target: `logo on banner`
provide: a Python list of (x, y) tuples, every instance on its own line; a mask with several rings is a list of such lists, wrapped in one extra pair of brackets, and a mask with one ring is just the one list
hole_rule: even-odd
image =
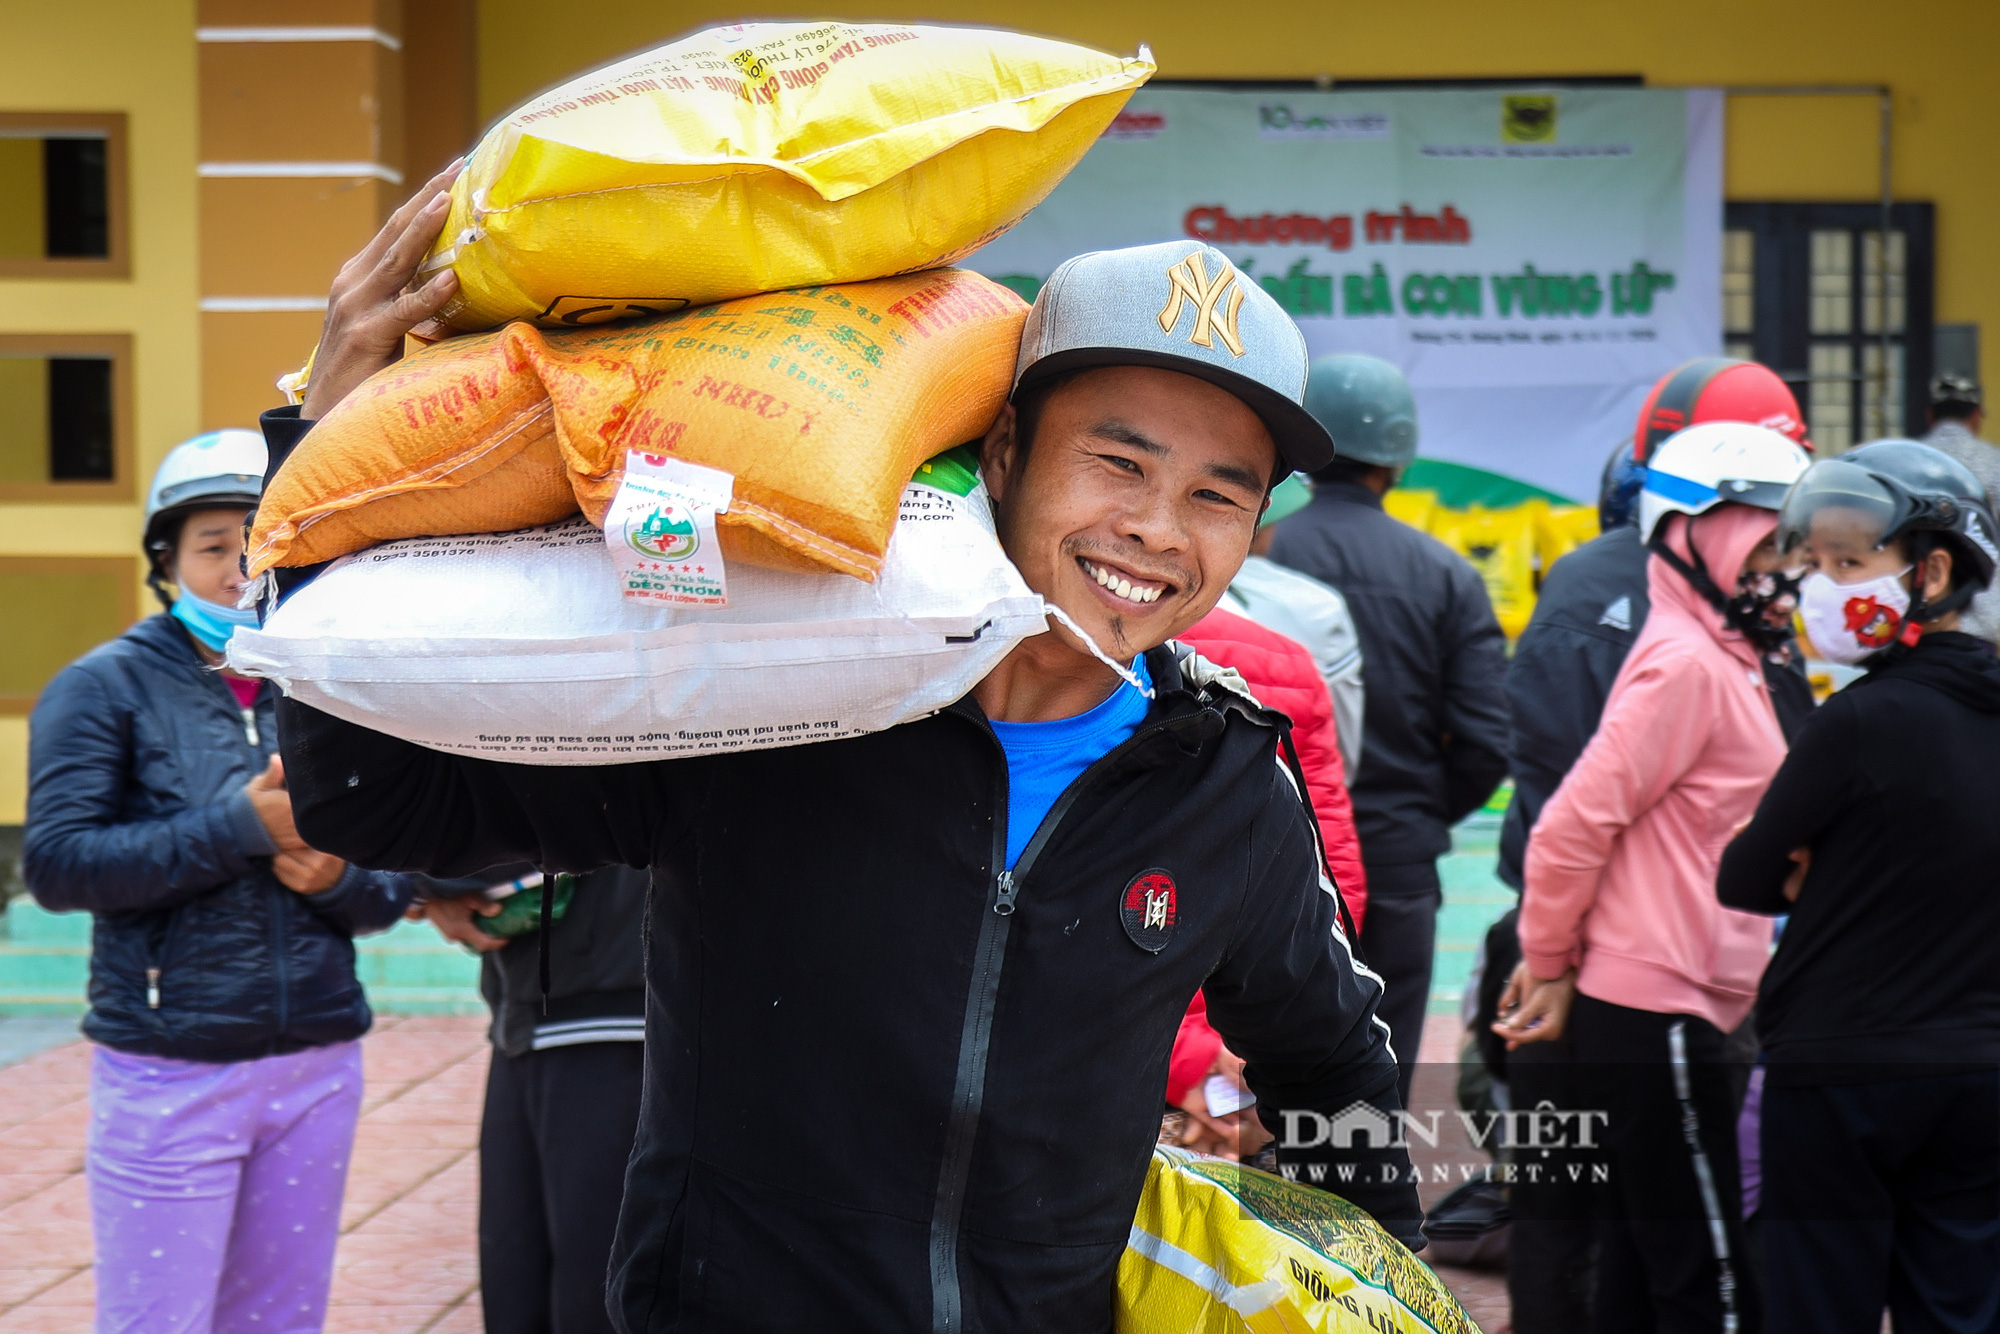
[(1502, 98), (1501, 139), (1513, 143), (1546, 143), (1554, 141), (1557, 129), (1558, 99), (1553, 95), (1518, 95)]
[(1147, 140), (1155, 138), (1167, 129), (1167, 118), (1162, 112), (1142, 110), (1137, 111), (1127, 108), (1119, 112), (1102, 134), (1102, 138), (1116, 140)]
[[(1197, 251), (1165, 270), (1170, 286), (1169, 298), (1157, 318), (1163, 333), (1173, 334), (1184, 306), (1192, 302), (1196, 317), (1187, 341), (1195, 345), (1212, 348), (1217, 335), (1235, 358), (1245, 353), (1238, 326), (1238, 315), (1244, 296), (1235, 268), (1225, 262), (1211, 280), (1201, 252)], [(1216, 310), (1226, 294), (1227, 303), (1219, 317)]]
[(1172, 936), (1177, 918), (1177, 891), (1171, 876), (1163, 869), (1152, 869), (1139, 874), (1125, 887), (1120, 906), (1121, 921), (1128, 935), (1140, 948), (1156, 954), (1163, 949)]
[(1392, 123), (1389, 115), (1379, 112), (1329, 113), (1298, 112), (1285, 103), (1269, 103), (1258, 106), (1258, 138), (1265, 140), (1385, 140), (1391, 137)]

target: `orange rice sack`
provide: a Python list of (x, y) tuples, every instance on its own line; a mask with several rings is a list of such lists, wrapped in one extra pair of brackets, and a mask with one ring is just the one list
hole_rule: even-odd
[(924, 459), (984, 433), (1006, 399), (1027, 306), (1013, 292), (969, 271), (945, 269), (861, 283), (764, 294), (615, 326), (549, 332), (523, 323), (433, 344), (369, 379), (307, 434), (266, 490), (250, 537), (249, 571), (315, 564), (391, 539), (514, 530), (552, 522), (578, 510), (601, 526), (631, 450), (662, 454), (732, 474), (735, 488), (717, 527), (724, 557), (770, 568), (841, 573), (872, 580), (881, 565), (903, 488)]

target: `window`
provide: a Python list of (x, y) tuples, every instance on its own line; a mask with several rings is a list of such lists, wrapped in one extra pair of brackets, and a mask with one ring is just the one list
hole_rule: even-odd
[(1753, 359), (1749, 337), (1754, 328), (1754, 235), (1746, 229), (1725, 230), (1723, 258), (1723, 329), (1726, 355), (1742, 359)]
[(0, 616), (9, 626), (35, 626), (35, 633), (11, 636), (8, 653), (0, 654), (0, 716), (28, 713), (41, 689), (65, 665), (93, 647), (117, 636), (137, 619), (137, 557), (0, 557)]
[(124, 277), (130, 272), (126, 255), (124, 191), (125, 117), (120, 114), (65, 114), (0, 113), (0, 276), (23, 277), (73, 276)]
[(0, 501), (119, 501), (131, 499), (133, 462), (130, 440), (129, 335), (0, 335)]
[(1790, 382), (1805, 410), (1813, 442), (1826, 456), (1885, 435), (1919, 435), (1926, 429), (1925, 401), (1908, 387), (1926, 385), (1931, 376), (1934, 214), (1929, 204), (1894, 204), (1885, 246), (1878, 204), (1727, 204), (1724, 255), (1724, 333), (1726, 354), (1761, 360)]

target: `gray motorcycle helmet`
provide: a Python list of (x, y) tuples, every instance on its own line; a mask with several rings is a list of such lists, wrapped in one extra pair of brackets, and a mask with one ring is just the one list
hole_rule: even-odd
[(1330, 432), (1339, 458), (1398, 469), (1407, 466), (1415, 456), (1418, 441), (1415, 402), (1406, 379), (1398, 369), (1382, 359), (1360, 354), (1332, 354), (1311, 362), (1303, 406)]

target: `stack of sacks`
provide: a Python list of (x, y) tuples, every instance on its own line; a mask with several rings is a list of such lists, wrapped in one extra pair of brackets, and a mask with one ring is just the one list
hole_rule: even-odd
[(766, 294), (603, 328), (545, 331), (524, 323), (436, 343), (373, 377), (325, 417), (300, 444), (269, 486), (249, 537), (248, 570), (313, 565), (394, 539), (514, 530), (582, 513), (601, 526), (636, 450), (728, 474), (731, 496), (716, 521), (724, 558), (770, 568), (875, 576), (881, 564), (903, 486), (925, 458), (982, 435), (1005, 402), (1027, 307), (1014, 293), (968, 271), (945, 269), (840, 286)]
[(1045, 629), (1040, 603), (1002, 553), (966, 450), (927, 464), (903, 492), (894, 538), (878, 579), (747, 568), (732, 576), (727, 607), (689, 607), (622, 597), (604, 535), (580, 516), (521, 532), (389, 542), (341, 558), (286, 600), (261, 630), (239, 630), (228, 648), (233, 668), (277, 681), (287, 694), (330, 714), (440, 750), (532, 764), (603, 764), (805, 743), (879, 730), (940, 709), (967, 691), (1022, 639)]
[(430, 265), (457, 271), (461, 290), (429, 332), (498, 329), (445, 339), (373, 377), (315, 427), (268, 486), (249, 539), (250, 573), (332, 564), (235, 643), (230, 662), (340, 716), (434, 747), (539, 763), (594, 763), (806, 741), (885, 728), (947, 704), (1044, 621), (995, 539), (983, 492), (963, 462), (922, 461), (982, 434), (1005, 400), (1026, 307), (1010, 290), (947, 264), (1018, 221), (1071, 168), (1153, 66), (1040, 39), (971, 29), (764, 24), (708, 32), (581, 78), (530, 103), (490, 132), (455, 185), (452, 213)]

